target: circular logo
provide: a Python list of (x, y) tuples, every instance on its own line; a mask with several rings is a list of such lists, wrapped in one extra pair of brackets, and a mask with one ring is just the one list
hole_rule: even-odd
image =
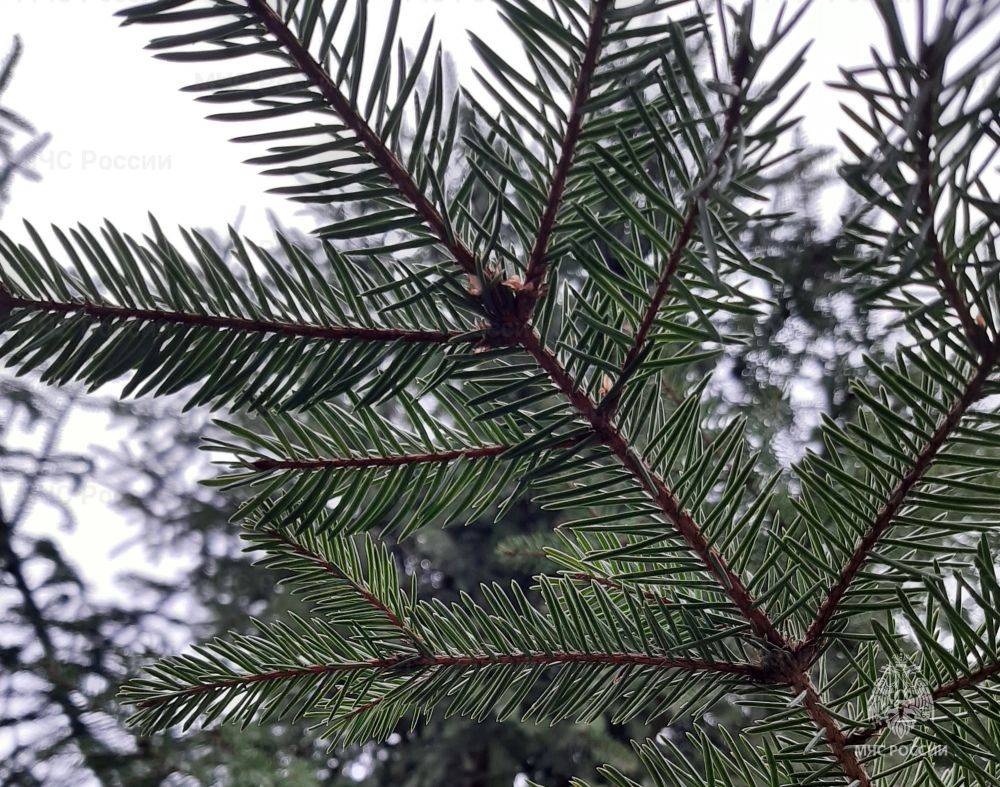
[(875, 716), (884, 722), (896, 736), (902, 737), (917, 723), (930, 718), (933, 711), (933, 699), (928, 686), (914, 666), (904, 659), (899, 659), (886, 667), (875, 686), (872, 695), (872, 705)]

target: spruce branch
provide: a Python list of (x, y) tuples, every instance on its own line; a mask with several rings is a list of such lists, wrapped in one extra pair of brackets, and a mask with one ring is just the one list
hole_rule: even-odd
[(373, 592), (361, 581), (345, 572), (342, 567), (336, 565), (324, 554), (300, 540), (295, 540), (279, 528), (264, 527), (252, 532), (255, 537), (255, 546), (260, 547), (260, 536), (274, 540), (296, 555), (311, 563), (336, 580), (347, 583), (361, 598), (375, 610), (383, 615), (388, 622), (410, 643), (422, 654), (427, 655), (427, 647), (418, 633), (405, 622), (386, 602)]
[(629, 377), (635, 372), (636, 365), (646, 347), (647, 339), (670, 288), (671, 283), (694, 235), (696, 224), (714, 185), (723, 171), (723, 165), (739, 125), (741, 110), (745, 96), (745, 80), (750, 57), (744, 41), (735, 55), (733, 64), (732, 85), (734, 93), (725, 111), (722, 132), (714, 147), (714, 153), (704, 177), (693, 189), (683, 220), (666, 260), (664, 267), (635, 334), (633, 343), (626, 353), (618, 379), (613, 384), (609, 393), (601, 402), (601, 408), (612, 414), (617, 406)]
[(0, 284), (0, 315), (15, 316), (17, 311), (32, 312), (45, 312), (70, 316), (83, 315), (102, 321), (130, 321), (230, 331), (251, 334), (269, 334), (337, 342), (344, 340), (379, 343), (396, 342), (407, 344), (446, 344), (452, 342), (473, 342), (477, 338), (466, 332), (356, 326), (335, 326), (224, 316), (157, 309), (135, 308), (77, 300), (62, 301), (29, 298), (12, 295)]
[[(507, 485), (520, 472), (525, 472), (545, 454), (517, 454), (520, 435), (511, 423), (466, 423), (448, 428), (438, 422), (434, 410), (454, 406), (446, 386), (420, 401), (401, 392), (398, 396), (407, 413), (406, 421), (387, 417), (373, 407), (348, 408), (330, 404), (314, 405), (306, 418), (274, 413), (266, 417), (270, 436), (221, 419), (215, 423), (240, 441), (209, 439), (205, 450), (225, 454), (229, 472), (210, 483), (221, 486), (245, 486), (253, 493), (239, 508), (238, 515), (255, 517), (264, 510), (269, 520), (302, 528), (358, 532), (387, 518), (403, 517), (400, 533), (404, 535), (432, 522), (452, 522), (457, 516), (471, 520), (482, 515), (509, 492)], [(365, 435), (364, 445), (356, 442), (359, 434)], [(556, 441), (555, 449), (566, 446), (565, 441)]]
[(667, 485), (637, 454), (629, 442), (608, 417), (574, 381), (552, 352), (533, 333), (522, 339), (522, 346), (550, 376), (556, 386), (592, 427), (595, 435), (633, 475), (673, 524), (677, 531), (706, 568), (719, 582), (723, 591), (746, 618), (757, 635), (773, 646), (784, 649), (788, 643), (784, 636), (771, 621), (737, 573), (710, 543), (694, 520)]
[(527, 261), (524, 283), (517, 296), (517, 306), (519, 317), (526, 322), (530, 317), (534, 304), (544, 291), (547, 268), (547, 254), (558, 214), (561, 207), (568, 177), (573, 164), (583, 125), (586, 104), (590, 95), (592, 79), (597, 66), (608, 13), (613, 4), (613, 0), (594, 0), (591, 4), (588, 33), (583, 57), (577, 77), (558, 159), (549, 187), (548, 193), (533, 244)]
[[(612, 651), (579, 652), (554, 650), (545, 652), (467, 654), (435, 653), (428, 655), (401, 654), (353, 661), (326, 662), (228, 674), (214, 653), (212, 661), (201, 663), (193, 659), (163, 661), (144, 680), (132, 682), (123, 689), (122, 698), (137, 707), (131, 723), (149, 732), (194, 719), (195, 714), (250, 719), (254, 717), (279, 718), (303, 713), (302, 702), (326, 694), (331, 697), (326, 707), (321, 704), (315, 712), (326, 715), (327, 734), (352, 740), (351, 723), (362, 723), (374, 710), (385, 710), (388, 732), (406, 709), (408, 693), (414, 693), (414, 700), (425, 706), (431, 696), (445, 697), (464, 680), (479, 681), (492, 671), (497, 677), (513, 677), (512, 670), (525, 673), (530, 682), (542, 671), (556, 669), (561, 671), (549, 688), (568, 683), (564, 691), (572, 691), (572, 676), (589, 669), (600, 675), (609, 671), (621, 678), (625, 671), (651, 672), (665, 680), (676, 680), (681, 676), (722, 679), (751, 688), (759, 679), (759, 671), (753, 665), (655, 656), (644, 652)], [(231, 654), (247, 665), (258, 662), (256, 656)], [(506, 694), (506, 684), (494, 695)], [(605, 696), (602, 701), (611, 702), (614, 696)]]
[(293, 680), (300, 677), (365, 671), (397, 673), (418, 672), (435, 668), (471, 668), (508, 665), (532, 667), (577, 664), (654, 667), (658, 669), (737, 676), (749, 683), (757, 683), (761, 678), (759, 669), (752, 664), (663, 657), (634, 652), (552, 652), (534, 653), (467, 655), (435, 654), (424, 656), (403, 655), (363, 661), (313, 665), (248, 674), (212, 682), (201, 683), (155, 697), (137, 701), (136, 706), (145, 709), (155, 708), (180, 698), (251, 684)]
[[(396, 572), (386, 548), (366, 539), (367, 560), (360, 564), (349, 539), (304, 533), (301, 537), (280, 531), (277, 539), (268, 525), (248, 527), (247, 539), (268, 552), (264, 564), (287, 573), (293, 589), (327, 613), (310, 621), (292, 615), (292, 625), (262, 626), (256, 636), (233, 634), (230, 641), (216, 639), (191, 655), (165, 659), (126, 686), (122, 695), (139, 709), (133, 721), (151, 732), (200, 715), (238, 720), (302, 714), (313, 711), (320, 696), (330, 697), (330, 731), (358, 715), (352, 711), (378, 706), (392, 723), (411, 711), (418, 713), (444, 701), (473, 702), (483, 713), (506, 696), (501, 716), (515, 710), (544, 670), (555, 670), (534, 707), (541, 717), (561, 718), (573, 708), (595, 715), (628, 697), (623, 713), (630, 717), (654, 699), (636, 691), (640, 687), (680, 687), (683, 675), (725, 678), (727, 686), (751, 688), (765, 677), (758, 665), (728, 658), (728, 650), (699, 645), (696, 658), (675, 649), (691, 649), (682, 642), (672, 645), (658, 628), (659, 609), (637, 609), (638, 596), (618, 603), (594, 587), (584, 595), (567, 579), (539, 579), (548, 613), (535, 609), (515, 584), (506, 592), (496, 585), (481, 588), (488, 607), (481, 607), (466, 596), (451, 606), (398, 596)], [(585, 598), (593, 598), (607, 610), (600, 618), (587, 612), (583, 629), (564, 622), (584, 609)], [(397, 613), (395, 618), (419, 639), (420, 648), (384, 615), (385, 607)], [(498, 679), (481, 705), (476, 691), (492, 675)], [(395, 631), (392, 637), (366, 623), (373, 614)], [(410, 611), (404, 624), (397, 611), (404, 607)], [(585, 682), (595, 687), (592, 692), (580, 692)], [(564, 699), (553, 706), (544, 697)]]
[(438, 364), (451, 351), (475, 346), (484, 332), (466, 327), (466, 317), (442, 312), (429, 319), (425, 311), (413, 307), (402, 314), (386, 312), (393, 298), (425, 291), (425, 285), (398, 278), (374, 262), (368, 271), (353, 267), (330, 246), (324, 247), (329, 268), (323, 272), (304, 250), (278, 235), (288, 270), (273, 255), (231, 232), (233, 263), (202, 234), (181, 230), (186, 250), (168, 240), (155, 220), (151, 220), (152, 235), (137, 240), (107, 223), (97, 234), (84, 227), (67, 231), (52, 227), (68, 263), (63, 266), (33, 226), (26, 226), (35, 248), (16, 243), (0, 232), (0, 318), (9, 337), (0, 347), (9, 365), (43, 366), (43, 379), (61, 384), (80, 379), (95, 387), (132, 370), (133, 375), (123, 392), (165, 394), (201, 382), (189, 403), (294, 409), (366, 385), (360, 378), (392, 356), (401, 361), (383, 372), (381, 385), (403, 384), (417, 374), (424, 364)]
[[(971, 689), (982, 683), (991, 681), (1000, 675), (1000, 662), (992, 662), (959, 678), (939, 685), (930, 690), (930, 696), (934, 702), (947, 699), (958, 693)], [(845, 739), (848, 746), (862, 745), (886, 728), (888, 723), (887, 719), (880, 719), (871, 724), (852, 732)]]
[[(942, 700), (997, 676), (994, 561), (982, 540), (980, 583), (958, 585), (979, 601), (985, 623), (968, 623), (961, 597), (919, 617), (911, 584), (890, 601), (881, 583), (927, 578), (947, 535), (993, 526), (996, 421), (973, 405), (996, 388), (994, 204), (972, 195), (980, 176), (952, 165), (976, 145), (985, 108), (972, 77), (942, 89), (943, 58), (959, 39), (946, 13), (938, 41), (911, 57), (892, 2), (878, 3), (899, 68), (859, 69), (886, 83), (871, 89), (844, 75), (869, 104), (876, 155), (846, 139), (861, 164), (849, 169), (870, 207), (897, 220), (853, 224), (848, 235), (879, 250), (854, 266), (877, 282), (867, 294), (902, 315), (914, 342), (901, 342), (894, 368), (869, 361), (879, 390), (857, 383), (858, 419), (823, 422), (824, 454), (810, 453), (798, 468), (803, 490), (793, 520), (770, 518), (777, 477), (755, 484), (758, 454), (735, 418), (708, 441), (700, 389), (671, 408), (662, 381), (670, 368), (703, 362), (740, 336), (724, 324), (755, 309), (745, 276), (774, 281), (776, 274), (748, 256), (738, 239), (772, 214), (743, 211), (775, 161), (791, 101), (765, 122), (755, 121), (802, 65), (801, 50), (763, 91), (750, 90), (760, 61), (787, 32), (780, 13), (765, 47), (750, 44), (751, 11), (729, 14), (740, 26), (728, 84), (699, 79), (683, 40), (700, 22), (647, 19), (672, 4), (503, 2), (507, 20), (523, 43), (531, 72), (520, 72), (482, 41), (476, 44), (495, 84), (482, 80), (501, 109), (464, 133), (469, 169), (450, 204), (443, 184), (458, 126), (458, 101), (446, 112), (440, 56), (427, 92), (415, 91), (431, 35), (429, 27), (412, 62), (391, 66), (399, 4), (394, 2), (372, 87), (365, 89), (363, 6), (350, 33), (352, 50), (339, 52), (337, 22), (319, 3), (192, 3), (170, 0), (125, 12), (143, 23), (212, 19), (210, 28), (154, 40), (177, 60), (218, 60), (265, 53), (283, 66), (193, 86), (213, 103), (249, 102), (251, 110), (221, 115), (232, 120), (326, 116), (242, 139), (269, 142), (320, 136), (321, 142), (272, 147), (257, 163), (280, 165), (270, 173), (314, 176), (284, 192), (313, 203), (353, 202), (363, 215), (321, 229), (329, 238), (388, 237), (357, 269), (329, 249), (333, 283), (301, 251), (280, 265), (263, 252), (248, 268), (254, 294), (228, 286), (233, 274), (196, 241), (197, 265), (183, 266), (158, 238), (140, 249), (110, 230), (111, 277), (89, 234), (80, 237), (102, 284), (61, 274), (51, 259), (6, 242), (0, 310), (14, 337), (2, 349), (23, 372), (47, 363), (50, 378), (102, 383), (132, 368), (160, 392), (203, 382), (194, 402), (257, 404), (270, 435), (241, 424), (223, 425), (242, 442), (209, 444), (233, 457), (231, 474), (210, 483), (252, 488), (238, 513), (251, 521), (249, 539), (319, 614), (162, 662), (124, 692), (149, 730), (197, 716), (243, 720), (285, 712), (329, 714), (327, 731), (365, 740), (441, 703), (476, 719), (498, 704), (507, 713), (529, 696), (541, 671), (552, 668), (534, 708), (539, 716), (595, 718), (624, 697), (626, 719), (667, 689), (672, 704), (691, 691), (703, 710), (733, 686), (765, 687), (762, 709), (773, 712), (775, 693), (791, 691), (802, 708), (769, 722), (779, 746), (756, 749), (763, 764), (746, 783), (828, 782), (835, 767), (859, 787), (877, 782), (850, 747), (857, 737), (812, 682), (811, 671), (836, 626), (854, 610), (893, 609), (908, 620), (929, 674), (958, 676), (937, 688)], [(392, 555), (368, 541), (363, 556), (343, 534), (404, 523), (400, 530), (501, 510), (527, 486), (544, 509), (579, 511), (560, 575), (536, 579), (543, 605), (494, 585), (480, 588), (487, 604), (424, 602), (402, 592)], [(390, 273), (379, 254), (438, 245), (469, 278), (460, 286), (451, 262), (401, 259)], [(571, 258), (583, 269), (547, 300), (554, 260)], [(853, 636), (890, 644), (894, 636), (874, 620)], [(798, 743), (799, 735), (825, 741), (835, 761)], [(314, 331), (356, 322), (361, 333), (315, 336)], [(727, 58), (731, 43), (721, 2), (718, 21)], [(864, 570), (876, 557), (897, 570), (883, 575)], [(469, 313), (487, 315), (490, 325), (463, 328)], [(937, 281), (946, 309), (920, 290)], [(948, 623), (955, 644), (944, 646), (938, 616)], [(300, 420), (267, 411), (310, 408)], [(398, 140), (403, 130), (416, 138), (407, 155)], [(894, 539), (888, 532), (905, 521), (914, 529)], [(863, 659), (847, 653), (863, 686)], [(391, 416), (376, 406), (390, 399), (400, 405)], [(705, 735), (703, 762), (718, 761)], [(970, 653), (984, 667), (965, 675)], [(943, 596), (932, 576), (926, 597)], [(784, 626), (806, 631), (790, 642)]]
[(368, 123), (323, 67), (312, 55), (266, 0), (246, 0), (248, 9), (257, 17), (280, 44), (305, 76), (319, 89), (324, 99), (362, 143), (376, 162), (423, 219), (427, 225), (464, 271), (470, 275), (476, 275), (479, 267), (474, 255), (452, 231), (442, 215), (417, 184), (410, 173)]
[(944, 53), (937, 53), (934, 47), (921, 42), (920, 69), (925, 77), (920, 82), (917, 134), (917, 177), (918, 203), (925, 227), (923, 237), (924, 245), (930, 250), (933, 268), (944, 292), (945, 299), (957, 316), (970, 343), (984, 357), (993, 352), (989, 335), (984, 325), (977, 323), (954, 277), (935, 228), (936, 205), (933, 193), (936, 181), (932, 159), (932, 149), (938, 110), (938, 97), (943, 77)]
[(804, 655), (809, 662), (818, 654), (823, 637), (840, 604), (852, 583), (887, 530), (891, 527), (898, 512), (906, 504), (909, 494), (920, 482), (972, 405), (980, 399), (988, 379), (1000, 355), (1000, 345), (989, 346), (965, 386), (929, 439), (914, 458), (909, 471), (900, 479), (868, 528), (859, 540), (850, 557), (827, 592), (796, 651)]

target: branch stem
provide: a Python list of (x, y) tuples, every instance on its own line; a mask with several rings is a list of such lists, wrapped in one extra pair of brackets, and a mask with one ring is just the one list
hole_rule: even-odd
[[(615, 391), (603, 405), (610, 413), (617, 406), (626, 381), (645, 348), (646, 341), (686, 250), (694, 234), (695, 226), (702, 211), (704, 196), (718, 178), (739, 121), (743, 97), (742, 74), (736, 73), (735, 78), (738, 91), (732, 98), (726, 111), (723, 130), (710, 164), (707, 176), (690, 198), (683, 222), (678, 232), (652, 296), (621, 367), (621, 377), (614, 387)], [(738, 62), (742, 62), (744, 58), (737, 58)]]
[(382, 670), (417, 671), (436, 668), (465, 667), (472, 668), (501, 665), (546, 666), (565, 664), (599, 664), (623, 666), (641, 666), (742, 676), (747, 682), (756, 683), (762, 678), (758, 667), (748, 663), (724, 662), (656, 656), (645, 653), (616, 652), (606, 653), (557, 652), (546, 653), (471, 655), (434, 654), (423, 656), (403, 655), (363, 661), (334, 664), (320, 664), (249, 674), (214, 682), (195, 685), (137, 703), (140, 708), (156, 707), (177, 697), (203, 693), (239, 685), (250, 685), (262, 682), (287, 680), (319, 674), (346, 673), (370, 670)]
[(564, 136), (535, 239), (527, 262), (524, 286), (518, 294), (517, 306), (520, 319), (525, 320), (529, 319), (535, 303), (543, 293), (547, 271), (547, 253), (582, 130), (585, 104), (589, 98), (593, 78), (601, 48), (607, 13), (611, 5), (611, 0), (594, 0), (591, 6), (588, 38), (572, 98)]
[(266, 0), (246, 0), (248, 9), (255, 14), (278, 41), (305, 76), (317, 87), (324, 99), (361, 142), (375, 161), (405, 198), (409, 201), (431, 230), (467, 274), (476, 275), (477, 267), (474, 255), (458, 238), (454, 237), (441, 213), (430, 201), (406, 168), (367, 122), (357, 109), (341, 91), (331, 77)]
[(100, 320), (133, 320), (252, 333), (268, 333), (296, 337), (331, 341), (348, 340), (376, 342), (430, 343), (448, 343), (464, 333), (432, 330), (416, 330), (354, 326), (332, 326), (264, 320), (142, 308), (135, 308), (87, 302), (37, 300), (11, 295), (0, 287), (0, 309), (5, 311), (18, 309), (66, 314), (84, 314)]
[(879, 540), (890, 527), (898, 511), (905, 503), (910, 492), (920, 482), (971, 405), (982, 396), (984, 386), (997, 359), (998, 351), (996, 347), (991, 347), (976, 368), (960, 397), (955, 401), (926, 444), (916, 457), (910, 470), (899, 481), (877, 515), (871, 526), (860, 539), (838, 578), (828, 591), (803, 639), (796, 648), (797, 652), (806, 654), (809, 661), (818, 653), (820, 642), (841, 601)]
[(691, 549), (700, 559), (707, 569), (719, 582), (726, 594), (745, 617), (756, 634), (774, 647), (787, 648), (787, 641), (759, 605), (736, 571), (731, 568), (723, 556), (712, 546), (690, 514), (684, 510), (676, 496), (665, 483), (635, 452), (629, 442), (603, 411), (576, 385), (567, 371), (535, 333), (531, 332), (522, 339), (522, 346), (549, 375), (555, 385), (578, 411), (589, 421), (597, 436), (633, 474), (659, 506)]
[(848, 741), (837, 722), (824, 706), (819, 693), (805, 672), (797, 672), (791, 686), (803, 695), (802, 704), (807, 714), (817, 727), (824, 732), (827, 744), (841, 766), (844, 772), (856, 787), (872, 787), (871, 779), (853, 751), (849, 747)]

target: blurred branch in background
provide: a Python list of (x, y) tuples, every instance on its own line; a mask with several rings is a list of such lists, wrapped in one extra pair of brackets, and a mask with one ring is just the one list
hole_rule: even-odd
[(37, 134), (32, 125), (15, 112), (4, 105), (3, 101), (4, 93), (10, 82), (22, 51), (22, 45), (19, 37), (15, 36), (9, 53), (0, 65), (0, 211), (7, 200), (9, 187), (15, 176), (20, 176), (32, 180), (37, 180), (39, 176), (31, 167), (31, 163), (49, 141), (49, 134)]
[[(99, 760), (105, 755), (104, 745), (94, 736), (83, 716), (86, 710), (73, 696), (76, 688), (73, 675), (61, 663), (54, 640), (53, 623), (48, 619), (46, 605), (36, 598), (36, 592), (58, 591), (61, 584), (81, 584), (74, 571), (61, 559), (54, 544), (43, 540), (36, 540), (29, 544), (24, 558), (19, 552), (15, 537), (18, 527), (23, 521), (43, 474), (50, 476), (60, 473), (55, 467), (63, 457), (55, 455), (55, 449), (74, 397), (70, 396), (52, 413), (44, 427), (43, 445), (38, 455), (31, 457), (35, 466), (22, 477), (20, 494), (8, 510), (0, 497), (0, 557), (19, 597), (19, 604), (14, 607), (29, 629), (40, 652), (33, 657), (27, 643), (4, 647), (2, 657), (5, 671), (36, 672), (48, 681), (47, 697), (68, 722), (69, 734), (79, 748), (86, 766), (96, 774), (100, 772)], [(6, 691), (2, 724), (15, 728), (26, 719), (38, 723), (43, 711), (39, 706), (18, 718), (17, 709), (10, 710)], [(36, 558), (48, 559), (52, 569), (40, 585), (33, 588), (28, 580), (26, 563)], [(17, 747), (11, 754), (10, 761), (16, 760), (19, 752)], [(20, 695), (14, 705), (23, 704), (24, 694)], [(8, 417), (4, 424), (9, 427), (13, 420)], [(5, 627), (12, 621), (4, 619)]]
[[(122, 680), (139, 661), (235, 623), (239, 610), (255, 609), (267, 620), (286, 599), (274, 590), (267, 572), (252, 571), (228, 522), (228, 511), (188, 477), (197, 460), (192, 429), (202, 420), (166, 409), (131, 408), (101, 398), (58, 395), (6, 377), (0, 381), (0, 477), (3, 481), (0, 503), (0, 625), (4, 634), (0, 680), (0, 784), (159, 784), (186, 777), (186, 783), (213, 783), (220, 773), (256, 774), (251, 783), (319, 784), (326, 775), (327, 755), (297, 728), (276, 727), (243, 733), (216, 730), (180, 740), (171, 735), (145, 738), (124, 728), (125, 711), (113, 698)], [(94, 462), (86, 460), (68, 448), (82, 434), (115, 435)], [(101, 544), (121, 542), (115, 554), (97, 561)], [(86, 521), (85, 555), (75, 532), (78, 521)], [(143, 548), (130, 549), (133, 537)]]

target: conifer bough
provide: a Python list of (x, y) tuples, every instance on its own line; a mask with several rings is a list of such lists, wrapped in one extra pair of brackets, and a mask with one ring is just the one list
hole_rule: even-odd
[[(741, 242), (753, 227), (780, 228), (784, 215), (768, 212), (767, 179), (789, 155), (790, 113), (800, 92), (783, 97), (806, 53), (773, 54), (806, 8), (754, 25), (754, 7), (705, 9), (690, 0), (499, 1), (498, 13), (524, 48), (510, 58), (473, 35), (479, 84), (453, 91), (430, 24), (411, 51), (398, 41), (399, 1), (375, 24), (361, 1), (157, 0), (120, 12), (127, 24), (167, 27), (149, 46), (161, 59), (184, 62), (232, 61), (234, 74), (187, 88), (220, 110), (211, 117), (254, 127), (234, 141), (268, 147), (249, 161), (284, 183), (274, 189), (333, 219), (317, 229), (318, 248), (280, 238), (271, 250), (232, 233), (227, 251), (186, 229), (177, 245), (155, 222), (141, 239), (114, 228), (53, 230), (54, 244), (28, 225), (26, 243), (0, 234), (0, 356), (19, 373), (95, 387), (127, 375), (122, 395), (184, 394), (189, 405), (242, 412), (205, 443), (229, 468), (211, 483), (246, 490), (238, 511), (248, 543), (314, 610), (156, 663), (122, 690), (140, 728), (311, 715), (326, 735), (343, 742), (378, 740), (434, 711), (558, 720), (700, 718), (717, 703), (739, 701), (752, 720), (738, 732), (696, 728), (683, 747), (660, 739), (635, 746), (656, 785), (994, 784), (1000, 759), (998, 584), (991, 541), (1000, 507), (998, 215), (995, 188), (1000, 58), (974, 43), (996, 27), (996, 0), (945, 2), (941, 18), (904, 20), (889, 0), (876, 2), (892, 60), (841, 72), (852, 131), (841, 173), (860, 198), (842, 228), (856, 298), (893, 316), (894, 350), (873, 348), (868, 379), (855, 384), (856, 417), (823, 423), (822, 441), (792, 472), (763, 479), (739, 418), (708, 418), (697, 370), (742, 343), (734, 319), (760, 313), (776, 275)], [(417, 598), (372, 528), (406, 536), (420, 527), (497, 515), (524, 494), (543, 508), (566, 512), (546, 552), (554, 568), (531, 591), (489, 585), (451, 605)], [(907, 656), (927, 683), (936, 714), (913, 732), (931, 748), (899, 761), (868, 744), (888, 734), (867, 701), (881, 667)], [(615, 786), (635, 784), (609, 766), (599, 776)]]

